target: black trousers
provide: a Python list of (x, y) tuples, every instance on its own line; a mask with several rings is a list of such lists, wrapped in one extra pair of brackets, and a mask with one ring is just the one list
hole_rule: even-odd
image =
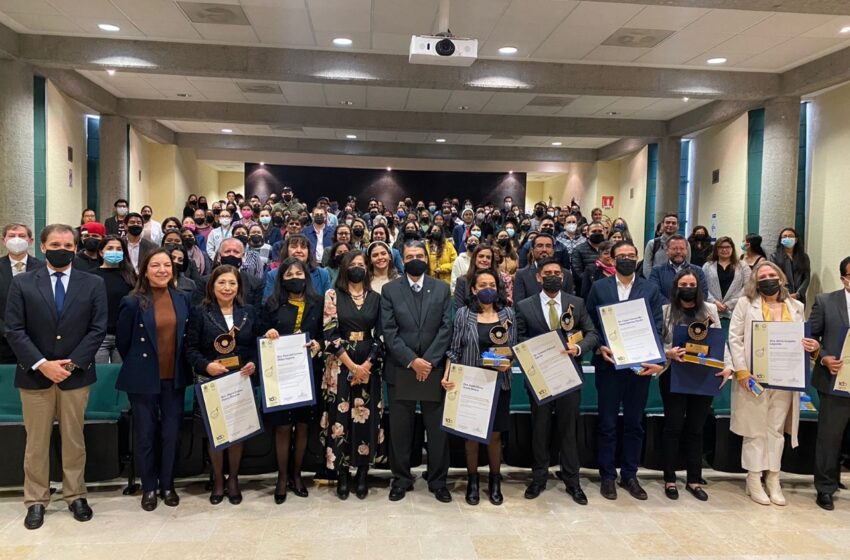
[[(410, 464), (414, 431), (415, 414), (417, 401), (407, 400), (398, 400), (393, 397), (394, 390), (390, 387), (390, 405), (389, 416), (391, 459), (391, 468), (394, 479), (393, 485), (407, 490), (412, 489), (414, 482)], [(443, 405), (441, 402), (419, 401), (427, 437), (427, 479), (429, 490), (445, 488), (450, 461), (447, 433), (441, 429)]]
[(183, 413), (185, 389), (174, 389), (172, 380), (161, 380), (159, 394), (150, 394), (128, 393), (132, 408), (135, 440), (133, 446), (136, 469), (142, 481), (142, 488), (144, 492), (173, 489), (174, 471), (178, 453), (180, 429)]
[(579, 473), (580, 465), (577, 441), (577, 429), (581, 396), (581, 391), (575, 391), (552, 401), (538, 405), (529, 391), (528, 397), (531, 404), (532, 436), (532, 479), (534, 483), (545, 486), (549, 474), (550, 458), (550, 443), (552, 435), (552, 426), (554, 422), (559, 451), (559, 458), (563, 480), (568, 487), (579, 487)]
[(840, 456), (844, 432), (850, 420), (850, 398), (833, 395), (819, 391), (820, 401), (820, 407), (818, 415), (818, 428), (815, 453), (814, 484), (817, 491), (832, 495), (838, 488), (840, 468)]
[(686, 441), (687, 484), (698, 484), (701, 477), (703, 444), (703, 430), (714, 398), (709, 396), (675, 393), (670, 391), (670, 380), (671, 372), (667, 371), (659, 378), (661, 395), (664, 406), (663, 442), (664, 470), (664, 482), (676, 482), (675, 466), (678, 463), (681, 437), (685, 437)]
[(650, 377), (636, 375), (629, 370), (617, 371), (607, 365), (596, 369), (595, 385), (598, 393), (598, 458), (600, 475), (603, 480), (614, 480), (617, 476), (616, 468), (617, 424), (621, 406), (624, 425), (622, 463), (619, 474), (623, 480), (636, 478), (643, 445), (644, 431), (642, 423), (649, 390)]

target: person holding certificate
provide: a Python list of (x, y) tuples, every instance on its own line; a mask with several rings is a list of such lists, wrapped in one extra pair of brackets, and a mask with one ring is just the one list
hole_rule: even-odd
[[(563, 269), (555, 259), (546, 259), (538, 263), (538, 281), (542, 286), (541, 293), (516, 303), (518, 337), (521, 342), (561, 328), (567, 341), (567, 353), (576, 358), (593, 351), (599, 345), (599, 336), (582, 300), (563, 290)], [(580, 464), (577, 435), (581, 390), (574, 390), (551, 401), (539, 404), (529, 390), (532, 421), (532, 483), (525, 489), (525, 499), (536, 499), (546, 487), (550, 463), (550, 435), (552, 431), (553, 415), (558, 438), (561, 479), (565, 482), (566, 491), (577, 504), (587, 505), (587, 498), (580, 486), (579, 475)]]
[[(242, 375), (249, 376), (255, 372), (257, 341), (260, 331), (260, 325), (253, 306), (243, 303), (243, 282), (238, 269), (231, 265), (219, 264), (213, 271), (206, 286), (205, 296), (201, 305), (192, 309), (187, 329), (186, 344), (186, 356), (196, 375), (200, 377), (215, 377), (238, 369)], [(244, 444), (240, 442), (227, 448), (229, 471), (226, 490), (230, 503), (234, 505), (241, 503), (242, 497), (238, 482), (238, 473)], [(225, 494), (224, 463), (224, 451), (214, 451), (211, 441), (209, 452), (213, 473), (213, 487), (209, 500), (214, 505), (221, 503)]]
[(357, 467), (355, 495), (364, 500), (368, 494), (368, 468), (376, 457), (379, 445), (383, 442), (383, 433), (380, 427), (383, 408), (380, 330), (380, 308), (381, 296), (370, 288), (365, 256), (359, 251), (351, 251), (343, 257), (335, 286), (325, 294), (323, 335), (327, 354), (322, 385), (324, 405), (328, 408), (321, 418), (322, 440), (326, 454), (326, 466), (338, 473), (337, 495), (342, 501), (349, 497), (350, 466)]
[(839, 489), (839, 480), (842, 440), (850, 418), (850, 385), (847, 366), (843, 358), (850, 349), (846, 341), (849, 326), (848, 313), (850, 306), (850, 256), (840, 262), (840, 277), (843, 287), (839, 291), (817, 295), (810, 316), (812, 337), (821, 341), (823, 345), (823, 351), (816, 361), (812, 376), (812, 384), (818, 391), (820, 402), (818, 414), (818, 428), (815, 452), (814, 482), (817, 493), (816, 503), (825, 510), (834, 510), (833, 495)]
[[(312, 365), (315, 388), (320, 388), (324, 361), (318, 357), (323, 337), (322, 315), (323, 311), (323, 300), (314, 290), (307, 265), (297, 258), (291, 257), (282, 261), (273, 294), (264, 305), (262, 311), (262, 324), (267, 330), (264, 337), (274, 340), (285, 334), (304, 333), (308, 335), (308, 345), (313, 356)], [(301, 468), (307, 447), (309, 424), (319, 421), (319, 404), (267, 413), (265, 419), (267, 425), (275, 427), (275, 444), (278, 469), (278, 477), (274, 497), (275, 503), (281, 504), (286, 500), (287, 487), (291, 488), (296, 496), (307, 497), (308, 492), (302, 481)], [(287, 485), (290, 445), (293, 424), (295, 427), (295, 452), (292, 481)]]
[[(484, 368), (482, 361), (482, 353), (499, 348), (510, 348), (517, 343), (515, 314), (503, 297), (498, 273), (491, 268), (475, 271), (472, 278), (470, 291), (475, 299), (457, 311), (451, 344), (448, 350), (444, 376), (441, 381), (442, 387), (448, 391), (455, 389), (455, 383), (448, 377), (452, 363)], [(487, 448), (489, 467), (489, 478), (488, 497), (493, 506), (503, 504), (500, 470), (502, 442), (501, 433), (510, 430), (511, 357), (507, 357), (505, 365), (493, 368), (499, 371), (500, 389), (491, 433)], [(465, 499), (469, 505), (479, 504), (479, 477), (478, 472), (479, 442), (467, 438), (465, 445), (468, 484)]]
[[(676, 481), (675, 466), (679, 461), (680, 441), (684, 430), (687, 441), (686, 463), (687, 467), (686, 490), (700, 501), (708, 501), (708, 496), (701, 486), (702, 472), (703, 428), (711, 408), (713, 396), (671, 392), (671, 372), (665, 371), (666, 375), (661, 375), (659, 382), (664, 409), (663, 444), (665, 495), (675, 501), (679, 496)], [(663, 343), (668, 360), (682, 362), (686, 352), (686, 347), (673, 346), (673, 331), (676, 326), (689, 326), (697, 324), (699, 329), (707, 324), (711, 328), (721, 328), (716, 306), (704, 301), (699, 278), (692, 268), (683, 268), (673, 279), (670, 294), (670, 303), (663, 306)], [(732, 374), (731, 361), (726, 351), (727, 367), (717, 373), (719, 385), (725, 384)]]
[[(771, 261), (764, 261), (755, 266), (746, 286), (745, 293), (736, 306), (732, 316), (728, 340), (737, 382), (732, 388), (731, 409), (731, 431), (743, 437), (741, 465), (748, 473), (746, 491), (753, 501), (763, 505), (786, 505), (781, 489), (779, 475), (785, 440), (783, 432), (790, 432), (792, 447), (798, 447), (797, 435), (800, 412), (800, 393), (796, 391), (769, 389), (761, 390), (752, 373), (753, 323), (764, 321), (805, 322), (803, 303), (789, 296), (784, 272)], [(819, 349), (818, 341), (803, 337), (800, 343), (808, 353)], [(767, 494), (761, 483), (762, 473), (766, 473)]]
[(192, 384), (191, 372), (185, 367), (182, 353), (186, 323), (191, 307), (191, 295), (177, 291), (171, 258), (167, 250), (158, 248), (147, 255), (140, 265), (140, 274), (135, 289), (121, 300), (115, 330), (115, 343), (123, 361), (116, 383), (116, 389), (127, 392), (132, 406), (134, 435), (133, 447), (135, 463), (141, 474), (143, 495), (140, 502), (143, 510), (152, 512), (157, 506), (157, 489), (161, 492), (164, 504), (172, 508), (179, 504), (179, 498), (174, 489), (174, 468), (176, 463), (186, 387)]
[[(595, 368), (595, 383), (598, 394), (599, 432), (598, 459), (601, 478), (601, 494), (607, 499), (617, 499), (615, 454), (617, 447), (617, 426), (621, 405), (624, 427), (622, 446), (622, 465), (620, 471), (620, 486), (626, 489), (634, 499), (646, 500), (648, 496), (637, 480), (637, 470), (642, 452), (644, 431), (642, 421), (649, 390), (650, 376), (660, 373), (664, 367), (654, 363), (642, 363), (637, 372), (629, 368), (619, 370), (615, 368), (614, 355), (608, 346), (603, 345), (592, 361)], [(600, 307), (626, 301), (644, 301), (651, 314), (649, 318), (657, 334), (661, 331), (663, 298), (655, 285), (635, 275), (638, 256), (637, 249), (631, 241), (623, 240), (615, 244), (611, 249), (615, 264), (616, 272), (615, 276), (598, 280), (593, 284), (586, 303), (587, 309), (599, 331), (603, 332), (602, 321), (598, 311)]]

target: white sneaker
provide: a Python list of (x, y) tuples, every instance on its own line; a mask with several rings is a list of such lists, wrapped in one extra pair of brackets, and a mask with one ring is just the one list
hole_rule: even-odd
[(786, 505), (786, 500), (782, 492), (780, 483), (779, 472), (769, 471), (766, 476), (766, 486), (770, 501), (777, 505), (782, 506)]
[(751, 498), (755, 502), (761, 505), (770, 505), (771, 499), (765, 492), (761, 482), (761, 472), (749, 472), (746, 481), (746, 492)]

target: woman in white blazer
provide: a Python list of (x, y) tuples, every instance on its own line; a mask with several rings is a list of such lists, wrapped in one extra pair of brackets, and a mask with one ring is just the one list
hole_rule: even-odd
[[(732, 317), (728, 341), (732, 357), (737, 383), (733, 386), (731, 404), (731, 431), (743, 437), (742, 466), (748, 473), (746, 491), (754, 501), (763, 505), (786, 505), (779, 479), (785, 432), (790, 433), (792, 447), (798, 447), (797, 435), (799, 420), (800, 392), (767, 389), (758, 397), (748, 388), (751, 377), (752, 325), (753, 321), (805, 321), (803, 304), (789, 296), (784, 273), (772, 262), (764, 261), (756, 265), (745, 289), (745, 295), (739, 300)], [(810, 338), (803, 338), (801, 343), (807, 352), (815, 352), (819, 347), (818, 342)], [(767, 491), (762, 486), (761, 477), (764, 471)]]
[(752, 271), (746, 263), (738, 259), (733, 240), (729, 237), (721, 237), (717, 239), (707, 262), (702, 266), (705, 277), (708, 293), (707, 301), (715, 303), (720, 318), (727, 331), (729, 322), (737, 302), (744, 294), (744, 290)]
[[(708, 321), (710, 328), (721, 329), (716, 305), (703, 301), (703, 289), (693, 269), (687, 267), (675, 275), (671, 290), (670, 304), (663, 305), (663, 340), (668, 366), (659, 379), (661, 395), (664, 405), (664, 419), (663, 438), (665, 495), (672, 500), (678, 499), (675, 466), (679, 462), (680, 441), (683, 436), (687, 443), (686, 459), (687, 473), (685, 489), (700, 501), (708, 501), (708, 496), (701, 486), (702, 472), (703, 428), (711, 409), (713, 397), (699, 394), (676, 393), (671, 391), (671, 373), (666, 373), (672, 361), (683, 361), (686, 348), (672, 345), (673, 333), (676, 326), (687, 326), (697, 322)], [(726, 367), (716, 374), (718, 385), (722, 387), (732, 375), (732, 363), (730, 354), (724, 343), (724, 360)]]

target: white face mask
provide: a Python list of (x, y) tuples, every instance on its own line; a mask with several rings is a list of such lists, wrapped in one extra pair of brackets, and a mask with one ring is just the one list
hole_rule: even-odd
[(220, 224), (224, 227), (228, 227), (231, 223), (231, 218), (229, 217), (221, 217), (219, 220)]
[(565, 228), (568, 233), (575, 233), (577, 230), (577, 224), (573, 223), (570, 223), (566, 224)]
[(26, 252), (29, 244), (27, 240), (23, 238), (18, 237), (14, 237), (5, 241), (5, 244), (10, 253), (17, 255)]
[(116, 210), (117, 215), (122, 217), (127, 215), (128, 213), (128, 208), (124, 207), (118, 207)]

